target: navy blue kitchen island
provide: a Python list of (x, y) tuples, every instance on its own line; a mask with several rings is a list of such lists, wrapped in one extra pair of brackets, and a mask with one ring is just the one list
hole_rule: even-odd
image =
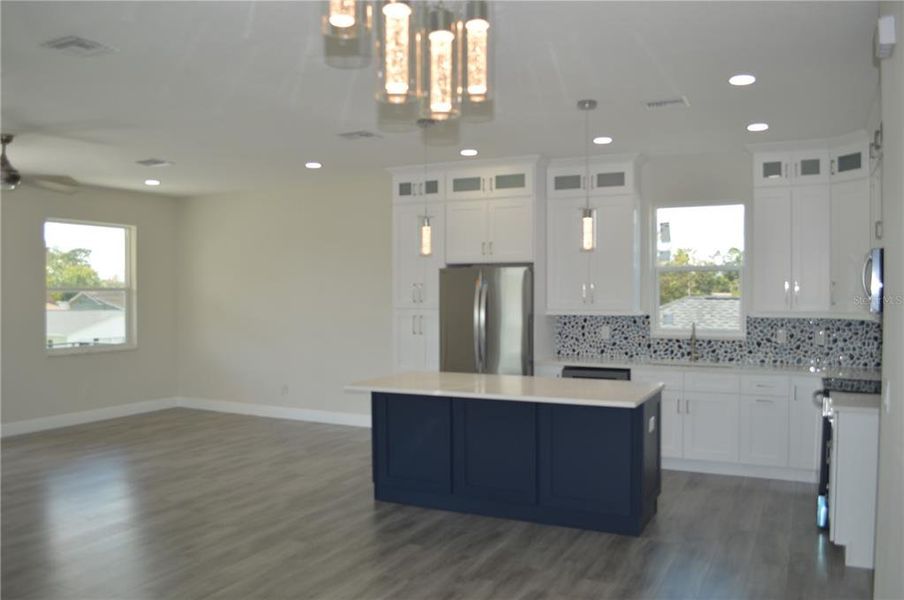
[(373, 476), (376, 500), (638, 536), (656, 511), (660, 486), (660, 386), (607, 381), (549, 379), (529, 377), (447, 373), (421, 373), (396, 376), (357, 384), (349, 389), (372, 393)]

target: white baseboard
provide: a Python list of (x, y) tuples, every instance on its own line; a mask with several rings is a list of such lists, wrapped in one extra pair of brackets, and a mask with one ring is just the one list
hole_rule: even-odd
[(349, 413), (269, 405), (240, 402), (186, 397), (174, 398), (175, 405), (179, 407), (201, 410), (283, 419), (361, 427), (371, 428), (371, 414)]
[(818, 471), (781, 467), (777, 467), (717, 462), (672, 458), (663, 458), (661, 463), (662, 469), (712, 474), (737, 476), (814, 483), (818, 482)]
[(7, 437), (95, 422), (178, 407), (201, 410), (321, 423), (363, 427), (371, 427), (371, 414), (347, 413), (236, 402), (196, 398), (174, 397), (144, 401), (104, 408), (7, 423), (0, 426), (0, 437)]
[(91, 410), (69, 413), (40, 418), (4, 423), (0, 429), (0, 436), (6, 437), (94, 422), (157, 411), (174, 407), (174, 398), (162, 398)]

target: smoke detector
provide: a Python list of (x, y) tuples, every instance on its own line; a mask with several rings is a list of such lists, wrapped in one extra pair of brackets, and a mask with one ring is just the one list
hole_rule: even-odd
[(91, 40), (74, 35), (69, 35), (49, 40), (41, 44), (42, 47), (58, 51), (72, 56), (81, 57), (91, 57), (118, 52), (116, 48)]
[(655, 110), (667, 108), (682, 108), (689, 107), (689, 102), (686, 96), (679, 97), (654, 100), (645, 102), (645, 105), (648, 110)]

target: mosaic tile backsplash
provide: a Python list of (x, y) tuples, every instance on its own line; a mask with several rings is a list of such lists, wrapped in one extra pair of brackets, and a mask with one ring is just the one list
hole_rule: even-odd
[[(747, 334), (745, 340), (726, 340), (698, 339), (697, 346), (699, 361), (774, 366), (816, 365), (830, 367), (881, 368), (881, 323), (866, 320), (777, 318), (747, 317)], [(649, 316), (628, 317), (620, 316), (558, 316), (555, 328), (555, 347), (557, 356), (614, 359), (682, 360), (690, 358), (690, 344), (687, 338), (651, 338)], [(776, 340), (776, 332), (783, 328), (787, 334), (787, 343), (779, 344)], [(825, 346), (816, 345), (818, 331), (825, 331)], [(604, 325), (610, 328), (610, 339), (604, 339), (599, 329)]]

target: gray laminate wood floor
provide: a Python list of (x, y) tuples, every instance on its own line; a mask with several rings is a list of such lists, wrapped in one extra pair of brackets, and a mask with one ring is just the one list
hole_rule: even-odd
[(657, 516), (639, 539), (379, 503), (372, 501), (369, 430), (178, 409), (7, 439), (2, 442), (2, 598), (11, 598), (572, 598), (868, 598), (871, 594), (871, 571), (844, 568), (843, 554), (814, 528), (814, 486), (752, 479), (666, 472)]

